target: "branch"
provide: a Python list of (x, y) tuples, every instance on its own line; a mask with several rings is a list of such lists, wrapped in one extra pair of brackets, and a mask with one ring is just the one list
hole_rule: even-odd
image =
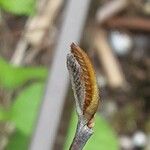
[(107, 76), (109, 85), (113, 88), (117, 88), (124, 87), (126, 82), (125, 77), (124, 75), (121, 67), (118, 60), (113, 53), (111, 48), (110, 47), (108, 43), (106, 34), (104, 30), (100, 30), (102, 31), (97, 31), (95, 38), (94, 46), (98, 55), (98, 57), (102, 64), (105, 72)]
[(126, 8), (127, 8), (128, 4), (128, 0), (112, 0), (114, 1), (109, 1), (109, 2), (105, 4), (101, 7), (100, 8), (97, 13), (96, 15), (96, 19), (99, 24), (100, 22), (100, 24), (104, 22), (110, 18), (114, 16)]
[(87, 125), (83, 125), (83, 123), (79, 122), (78, 123), (78, 124), (75, 136), (69, 150), (82, 150), (86, 143), (89, 139), (93, 133), (93, 129), (88, 127)]
[(84, 146), (93, 133), (94, 121), (94, 116), (97, 110), (99, 102), (99, 92), (96, 81), (95, 72), (90, 60), (85, 52), (78, 46), (73, 43), (71, 45), (71, 53), (67, 55), (67, 67), (69, 71), (70, 76), (76, 104), (76, 109), (78, 117), (78, 123), (75, 136), (73, 141), (70, 147), (70, 150), (82, 150)]
[[(17, 66), (18, 66), (23, 63), (25, 55), (26, 55), (26, 50), (27, 50), (29, 45), (31, 44), (33, 52), (34, 51), (36, 51), (32, 53), (34, 56), (30, 57), (30, 62), (34, 57), (40, 50), (41, 48), (41, 46), (48, 31), (52, 31), (54, 25), (54, 21), (63, 3), (63, 0), (54, 0), (56, 1), (50, 0), (39, 0), (38, 3), (38, 7), (37, 14), (33, 17), (31, 17), (27, 20), (24, 31), (17, 45), (14, 53), (11, 60), (11, 63)], [(26, 57), (27, 58), (29, 55), (26, 56)]]
[(148, 19), (146, 19), (138, 17), (117, 17), (113, 18), (107, 21), (106, 24), (108, 27), (115, 28), (122, 28), (136, 30), (146, 31), (150, 32), (150, 20)]

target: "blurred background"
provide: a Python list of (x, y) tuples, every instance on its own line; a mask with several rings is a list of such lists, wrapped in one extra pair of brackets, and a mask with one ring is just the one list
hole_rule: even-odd
[[(95, 68), (101, 99), (100, 106), (96, 116), (96, 121), (94, 133), (84, 149), (87, 150), (150, 150), (150, 60), (149, 56), (150, 44), (150, 0), (93, 0), (82, 9), (87, 9), (83, 13), (85, 14), (78, 25), (82, 32), (79, 36), (78, 41), (70, 41), (76, 42), (85, 50), (91, 59)], [(61, 85), (61, 79), (68, 78), (62, 82), (66, 85), (69, 83), (69, 78), (59, 71), (54, 63), (56, 59), (65, 64), (64, 60), (57, 52), (57, 45), (60, 45), (59, 35), (65, 36), (63, 25), (67, 15), (71, 17), (76, 3), (80, 4), (78, 0), (74, 1), (73, 5), (68, 5), (69, 1), (63, 0), (0, 0), (0, 150), (27, 150), (29, 145), (32, 141), (33, 134), (37, 124), (44, 93), (48, 88), (55, 89), (55, 86), (46, 81), (52, 74), (57, 78), (52, 83), (58, 83), (57, 77)], [(55, 115), (59, 117), (59, 125), (57, 121), (57, 130), (53, 144), (53, 149), (58, 150), (62, 149), (67, 150), (71, 142), (75, 132), (77, 121), (76, 115), (74, 109), (74, 100), (72, 90), (66, 86), (63, 87), (67, 89), (60, 89), (54, 90), (54, 94), (62, 93), (66, 98), (62, 97), (61, 104), (58, 108), (61, 113), (55, 114), (49, 110), (50, 114), (47, 114), (52, 122)], [(71, 43), (67, 45), (67, 49), (62, 49), (61, 53), (66, 53), (70, 48)], [(56, 99), (50, 95), (49, 99), (51, 103), (55, 103)], [(68, 30), (75, 30), (76, 26), (70, 26)], [(67, 71), (66, 66), (61, 69)], [(81, 0), (86, 4), (87, 0)]]

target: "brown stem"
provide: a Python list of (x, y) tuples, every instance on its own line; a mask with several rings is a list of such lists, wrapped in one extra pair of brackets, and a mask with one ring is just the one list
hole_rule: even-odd
[(117, 18), (113, 18), (107, 21), (106, 24), (108, 27), (115, 28), (125, 28), (133, 30), (139, 30), (146, 31), (150, 31), (150, 20), (148, 19), (141, 18), (129, 17), (115, 17)]

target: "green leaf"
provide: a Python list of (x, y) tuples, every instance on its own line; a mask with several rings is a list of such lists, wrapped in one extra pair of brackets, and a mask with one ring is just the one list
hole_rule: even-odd
[(28, 149), (29, 137), (25, 135), (21, 132), (18, 130), (12, 135), (11, 136), (9, 140), (9, 142), (6, 148), (6, 150), (27, 150)]
[[(94, 129), (94, 133), (86, 144), (84, 150), (119, 150), (118, 141), (116, 136), (114, 132), (110, 126), (101, 116), (97, 115)], [(64, 150), (68, 150), (74, 136), (76, 128), (77, 122), (77, 118), (75, 113), (73, 113), (72, 118), (70, 124), (69, 130), (67, 135), (66, 142), (64, 148)]]
[(10, 115), (10, 111), (7, 111), (0, 107), (0, 121), (8, 121), (9, 120), (11, 116)]
[(11, 121), (15, 124), (17, 129), (21, 131), (22, 133), (26, 135), (30, 135), (34, 126), (37, 116), (39, 108), (40, 102), (41, 104), (42, 97), (44, 90), (44, 85), (40, 83), (34, 83), (21, 92), (14, 102), (14, 103), (11, 109)]
[(42, 80), (46, 78), (47, 74), (47, 69), (46, 69), (43, 67), (15, 67), (8, 63), (3, 59), (0, 56), (0, 85), (4, 87), (9, 89), (13, 89), (18, 87), (26, 83), (26, 82), (34, 79), (35, 80), (39, 79)]
[(36, 6), (35, 2), (37, 1), (33, 0), (0, 0), (0, 4), (1, 8), (5, 9), (4, 10), (14, 14), (21, 15), (31, 15), (35, 10), (35, 4)]

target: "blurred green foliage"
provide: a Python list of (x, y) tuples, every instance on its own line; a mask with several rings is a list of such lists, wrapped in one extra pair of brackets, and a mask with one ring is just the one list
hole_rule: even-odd
[(28, 141), (32, 133), (35, 121), (36, 121), (38, 110), (40, 106), (41, 101), (44, 90), (44, 84), (42, 83), (35, 83), (27, 87), (18, 95), (14, 101), (14, 102), (7, 113), (8, 116), (8, 113), (10, 117), (9, 117), (8, 121), (13, 123), (15, 125), (16, 129), (15, 133), (12, 136), (9, 141), (9, 143), (7, 147), (7, 150), (27, 150)]
[(0, 85), (5, 88), (9, 89), (13, 89), (12, 90), (24, 84), (28, 81), (30, 81), (34, 79), (35, 80), (39, 80), (37, 79), (44, 80), (46, 78), (47, 74), (47, 69), (46, 69), (43, 67), (15, 67), (8, 63), (2, 58), (0, 58)]
[[(106, 120), (99, 115), (97, 115), (96, 118), (95, 122), (94, 133), (89, 140), (85, 146), (84, 150), (119, 150), (119, 146), (117, 138), (114, 131), (113, 131), (111, 127)], [(77, 117), (75, 113), (75, 111), (72, 115), (72, 118), (70, 124), (69, 130), (67, 135), (66, 142), (64, 149), (64, 150), (68, 150), (74, 136), (77, 124)]]
[(8, 109), (7, 112), (4, 108), (0, 107), (0, 121), (6, 121), (10, 119), (10, 113)]
[(15, 123), (16, 128), (22, 132), (22, 133), (26, 135), (30, 135), (32, 132), (32, 130), (35, 120), (39, 107), (40, 101), (42, 98), (44, 86), (42, 83), (34, 83), (25, 89), (18, 95), (16, 99), (15, 99), (10, 112), (11, 113), (10, 122), (11, 120), (14, 124)]
[(0, 0), (0, 7), (6, 11), (17, 15), (30, 15), (34, 13), (36, 4), (36, 0)]
[(28, 144), (27, 143), (29, 142), (29, 138), (31, 138), (27, 136), (20, 132), (21, 131), (16, 130), (16, 132), (11, 136), (9, 140), (9, 144), (7, 146), (6, 150), (27, 150), (28, 148)]
[(12, 136), (9, 141), (9, 143), (7, 147), (7, 150), (27, 150), (28, 142), (33, 130), (34, 125), (37, 117), (39, 106), (41, 102), (42, 97), (44, 90), (44, 84), (42, 83), (35, 83), (31, 85), (23, 90), (14, 101), (14, 102), (11, 108), (10, 115), (10, 122), (11, 122), (15, 125), (17, 130), (16, 131)]
[(16, 130), (15, 132), (10, 139), (7, 148), (7, 150), (27, 150), (27, 146), (30, 135), (31, 136), (33, 129), (35, 121), (37, 117), (38, 110), (40, 105), (44, 89), (44, 82), (46, 78), (48, 72), (46, 68), (42, 67), (15, 67), (8, 63), (2, 58), (0, 58), (0, 86), (4, 88), (5, 88), (6, 91), (12, 91), (17, 88), (22, 86), (26, 83), (33, 80), (37, 80), (34, 82), (30, 82), (30, 84), (26, 85), (16, 97), (12, 101), (12, 103), (6, 111), (1, 105), (0, 110), (0, 121), (8, 121), (13, 124), (15, 125)]

